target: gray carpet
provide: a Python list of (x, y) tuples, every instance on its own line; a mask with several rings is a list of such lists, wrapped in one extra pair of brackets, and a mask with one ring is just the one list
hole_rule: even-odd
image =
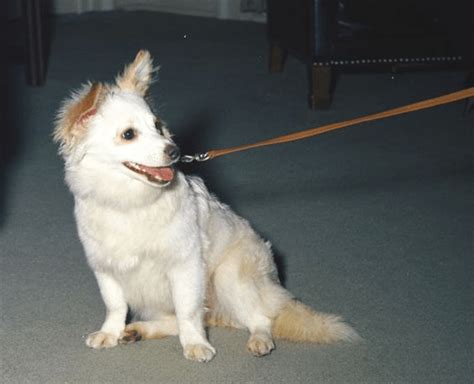
[(297, 143), (238, 154), (184, 169), (202, 175), (210, 188), (245, 217), (274, 245), (283, 282), (292, 293), (318, 310), (342, 314), (364, 338), (362, 343), (324, 346), (278, 342), (276, 350), (266, 358), (253, 358), (245, 352), (246, 332), (211, 328), (210, 339), (218, 351), (216, 358), (206, 366), (184, 360), (177, 338), (143, 342), (104, 351), (89, 350), (84, 343), (84, 335), (99, 328), (105, 313), (92, 272), (88, 268), (75, 229), (72, 198), (63, 182), (62, 164), (50, 139), (55, 110), (69, 91), (87, 79), (110, 80), (140, 47), (149, 49), (161, 65), (160, 79), (152, 91), (157, 107), (186, 153), (246, 143), (427, 98), (463, 88), (464, 72), (406, 73), (393, 77), (389, 74), (341, 74), (331, 110), (313, 113), (306, 106), (306, 72), (303, 65), (290, 57), (282, 74), (267, 74), (267, 48), (264, 25), (149, 13), (114, 13), (60, 17), (56, 22), (46, 86), (39, 88), (25, 87), (22, 66), (9, 67), (9, 130), (3, 133), (4, 147), (0, 200), (1, 305), (1, 382), (6, 383), (463, 383), (472, 382), (473, 320), (472, 277), (472, 134), (474, 114), (464, 118), (462, 102), (341, 131)]

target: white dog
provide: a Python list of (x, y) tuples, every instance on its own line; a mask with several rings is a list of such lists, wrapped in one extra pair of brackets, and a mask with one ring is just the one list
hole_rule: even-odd
[[(201, 179), (183, 175), (172, 166), (179, 158), (179, 151), (160, 119), (153, 114), (144, 97), (152, 80), (153, 70), (152, 60), (148, 51), (140, 51), (133, 62), (117, 77), (115, 84), (89, 83), (65, 101), (58, 115), (53, 139), (60, 144), (60, 154), (64, 157), (66, 181), (75, 198), (75, 215), (79, 234), (90, 266), (95, 275), (108, 313), (100, 330), (89, 335), (85, 343), (92, 348), (108, 348), (124, 342), (178, 335), (186, 358), (203, 362), (211, 360), (216, 352), (206, 338), (205, 325), (245, 328), (251, 333), (246, 348), (255, 356), (267, 355), (274, 347), (273, 338), (321, 343), (358, 339), (356, 332), (336, 316), (316, 312), (293, 298), (279, 283), (269, 243), (262, 240), (245, 220), (238, 216), (209, 193)], [(129, 309), (139, 321), (126, 324), (126, 316)]]

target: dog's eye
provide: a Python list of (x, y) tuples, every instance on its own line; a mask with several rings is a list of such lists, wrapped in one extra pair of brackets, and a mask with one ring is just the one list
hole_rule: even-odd
[(135, 129), (129, 128), (122, 133), (121, 137), (125, 140), (130, 141), (128, 140), (133, 140), (136, 136), (136, 131), (134, 130)]

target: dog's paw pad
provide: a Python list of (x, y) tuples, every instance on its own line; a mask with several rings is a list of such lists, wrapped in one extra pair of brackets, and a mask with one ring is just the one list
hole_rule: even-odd
[(86, 345), (92, 348), (97, 349), (108, 348), (115, 347), (118, 343), (118, 338), (114, 335), (100, 331), (89, 334), (86, 339)]
[(216, 352), (212, 346), (203, 344), (191, 344), (185, 346), (184, 351), (184, 355), (187, 359), (200, 362), (207, 362), (211, 360), (214, 356)]
[(137, 342), (141, 340), (142, 338), (141, 334), (136, 330), (131, 329), (129, 330), (126, 329), (123, 333), (119, 341), (122, 344), (128, 344)]
[(248, 352), (255, 356), (259, 357), (267, 355), (275, 348), (275, 346), (272, 339), (266, 336), (265, 337), (254, 335), (250, 337), (250, 338), (247, 344), (247, 348)]

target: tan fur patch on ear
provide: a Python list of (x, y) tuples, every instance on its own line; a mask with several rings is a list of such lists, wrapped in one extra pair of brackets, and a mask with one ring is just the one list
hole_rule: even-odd
[(61, 144), (60, 152), (62, 153), (71, 148), (77, 139), (83, 136), (87, 127), (87, 121), (96, 114), (99, 106), (104, 98), (106, 87), (101, 83), (93, 83), (81, 93), (78, 94), (66, 102), (59, 114), (56, 128), (54, 134), (54, 140)]
[(93, 83), (88, 94), (71, 107), (66, 114), (66, 118), (69, 126), (70, 134), (76, 137), (82, 131), (86, 121), (97, 112), (97, 108), (100, 98), (103, 87), (102, 83)]
[(154, 71), (152, 58), (149, 52), (145, 50), (140, 50), (132, 63), (125, 67), (123, 73), (116, 78), (116, 83), (120, 89), (136, 92), (144, 97), (152, 81), (152, 76)]

